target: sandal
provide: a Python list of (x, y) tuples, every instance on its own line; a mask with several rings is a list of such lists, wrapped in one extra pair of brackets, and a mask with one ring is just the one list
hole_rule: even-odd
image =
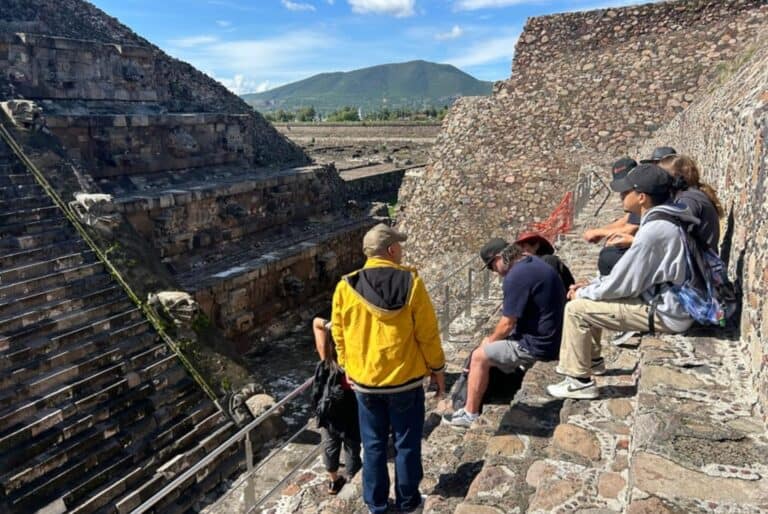
[(340, 476), (335, 480), (329, 481), (328, 486), (328, 491), (327, 491), (329, 495), (334, 495), (338, 494), (346, 482), (345, 476)]

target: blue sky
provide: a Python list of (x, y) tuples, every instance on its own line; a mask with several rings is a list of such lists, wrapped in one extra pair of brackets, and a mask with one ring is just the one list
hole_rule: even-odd
[(527, 17), (564, 11), (585, 10), (642, 3), (642, 0), (91, 0), (94, 4), (173, 56), (189, 62), (221, 82), (236, 93), (262, 91), (324, 72), (345, 71), (379, 64), (419, 59), (452, 64), (480, 79), (499, 80), (509, 77), (515, 43)]

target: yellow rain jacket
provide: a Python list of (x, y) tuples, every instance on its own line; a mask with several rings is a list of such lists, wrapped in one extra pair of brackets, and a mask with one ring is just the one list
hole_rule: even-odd
[(344, 276), (337, 285), (333, 297), (331, 327), (340, 366), (345, 369), (356, 390), (371, 393), (394, 393), (420, 387), (424, 378), (434, 372), (443, 370), (445, 362), (435, 312), (423, 282), (419, 277), (415, 269), (397, 264), (389, 260), (373, 257), (368, 259), (362, 269)]

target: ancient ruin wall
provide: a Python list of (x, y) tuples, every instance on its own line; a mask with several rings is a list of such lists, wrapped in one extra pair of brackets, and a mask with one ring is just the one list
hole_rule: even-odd
[[(88, 3), (78, 0), (4, 0), (0, 12), (0, 98), (42, 98), (121, 101), (157, 101), (165, 111), (177, 113), (213, 112), (248, 115), (255, 162), (266, 165), (304, 164), (309, 159), (299, 147), (280, 135), (263, 117), (223, 86), (187, 63), (172, 58), (116, 20)], [(93, 74), (99, 69), (101, 80), (94, 80)]]
[(586, 162), (604, 166), (650, 135), (701, 96), (718, 77), (722, 68), (755, 46), (755, 33), (768, 22), (768, 8), (763, 0), (686, 0), (633, 7), (531, 18), (517, 44), (511, 79), (497, 84), (491, 98), (466, 98), (455, 104), (443, 124), (426, 171), (421, 177), (406, 179), (400, 194), (402, 227), (412, 235), (408, 248), (410, 260), (417, 263), (445, 254), (449, 255), (448, 267), (462, 255), (477, 248), (491, 233), (511, 237), (527, 224), (548, 214), (572, 185), (580, 165)]
[(637, 150), (639, 155), (647, 155), (654, 146), (672, 144), (678, 151), (695, 157), (703, 173), (703, 179), (716, 189), (728, 216), (723, 221), (721, 254), (729, 261), (729, 275), (741, 283), (743, 290), (743, 309), (740, 328), (743, 349), (750, 356), (756, 399), (761, 405), (764, 419), (768, 420), (768, 304), (768, 29), (758, 40), (759, 48), (744, 66), (725, 69), (724, 74), (733, 73), (723, 85), (677, 117), (652, 140)]

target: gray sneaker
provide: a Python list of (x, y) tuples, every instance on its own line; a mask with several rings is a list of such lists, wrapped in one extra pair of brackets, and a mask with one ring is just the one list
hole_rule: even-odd
[(547, 386), (547, 392), (552, 396), (556, 398), (587, 399), (595, 399), (599, 395), (597, 387), (593, 379), (585, 383), (571, 377), (566, 377), (563, 381), (557, 384)]
[[(605, 362), (603, 358), (592, 360), (592, 362), (590, 370), (590, 374), (594, 376), (603, 376), (606, 372), (606, 367)], [(559, 363), (555, 368), (555, 373), (565, 376), (569, 376), (566, 372), (560, 368)]]
[(469, 428), (471, 424), (479, 417), (478, 413), (473, 415), (466, 412), (464, 408), (460, 408), (451, 415), (446, 415), (443, 419), (448, 425), (454, 428), (463, 429)]

